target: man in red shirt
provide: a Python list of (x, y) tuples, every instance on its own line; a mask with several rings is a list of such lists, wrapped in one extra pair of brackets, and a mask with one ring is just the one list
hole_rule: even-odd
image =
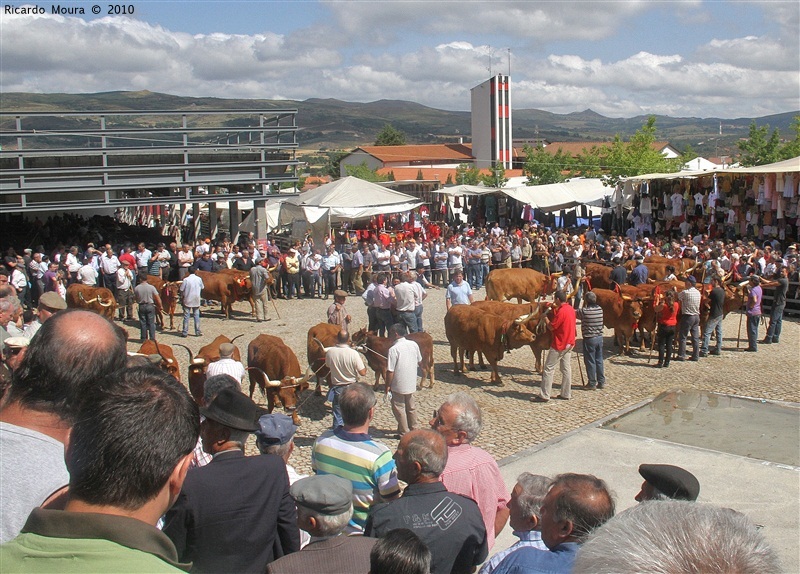
[(552, 342), (544, 366), (541, 387), (541, 394), (532, 398), (532, 402), (549, 402), (554, 373), (557, 364), (559, 363), (562, 376), (561, 391), (556, 398), (568, 401), (571, 395), (571, 351), (575, 345), (576, 335), (576, 317), (575, 312), (571, 305), (566, 305), (567, 297), (565, 291), (557, 291), (554, 299), (555, 309), (551, 320), (550, 315), (546, 316), (547, 328), (552, 332)]

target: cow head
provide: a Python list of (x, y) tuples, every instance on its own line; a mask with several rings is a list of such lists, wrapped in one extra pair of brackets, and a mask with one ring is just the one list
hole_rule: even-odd
[(362, 328), (351, 335), (351, 341), (354, 346), (358, 346), (363, 345), (366, 341), (368, 332), (366, 328)]
[(195, 357), (189, 348), (180, 344), (175, 345), (186, 349), (189, 354), (188, 378), (190, 393), (199, 405), (204, 394), (204, 388), (206, 377), (206, 369), (208, 365), (207, 359), (200, 357)]
[(297, 400), (298, 394), (309, 388), (309, 379), (312, 373), (310, 366), (302, 378), (292, 376), (288, 376), (278, 380), (271, 380), (264, 371), (256, 367), (248, 367), (249, 370), (254, 370), (260, 373), (266, 383), (261, 391), (267, 395), (270, 411), (274, 408), (275, 402), (280, 402), (286, 412), (292, 416), (294, 424), (299, 426), (301, 423), (300, 418), (297, 412)]
[(157, 341), (154, 341), (157, 353), (161, 358), (161, 362), (158, 367), (167, 372), (180, 381), (179, 367), (176, 360), (172, 357), (168, 357), (163, 354), (159, 345)]
[(504, 323), (502, 327), (504, 344), (505, 348), (509, 350), (531, 344), (535, 338), (535, 334), (527, 328), (527, 321), (532, 318), (533, 313), (519, 317), (515, 320)]
[(633, 297), (629, 295), (624, 294), (620, 294), (624, 307), (628, 307), (633, 318), (637, 321), (641, 318), (643, 313), (642, 304), (642, 299)]

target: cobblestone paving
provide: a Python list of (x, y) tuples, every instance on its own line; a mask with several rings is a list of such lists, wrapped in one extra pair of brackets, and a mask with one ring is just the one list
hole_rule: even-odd
[[(638, 353), (631, 357), (612, 356), (612, 333), (606, 330), (606, 389), (583, 392), (577, 359), (573, 359), (572, 400), (535, 404), (528, 400), (536, 394), (542, 376), (533, 371), (532, 353), (526, 348), (515, 350), (500, 363), (503, 386), (489, 384), (490, 370), (470, 372), (456, 378), (444, 330), (444, 290), (431, 290), (425, 302), (424, 327), (433, 336), (436, 367), (436, 384), (417, 393), (419, 425), (426, 425), (432, 413), (446, 395), (458, 391), (469, 391), (483, 409), (484, 426), (477, 444), (501, 459), (568, 432), (670, 389), (681, 388), (703, 390), (771, 400), (800, 402), (800, 323), (795, 319), (784, 319), (780, 345), (760, 345), (758, 353), (746, 353), (746, 325), (742, 325), (742, 349), (735, 349), (740, 314), (732, 312), (724, 322), (723, 355), (702, 359), (698, 362), (673, 362), (668, 369), (654, 369), (655, 358), (648, 363), (648, 352)], [(181, 339), (176, 332), (158, 333), (158, 341), (169, 344), (180, 342), (196, 351), (219, 334), (231, 337), (244, 333), (237, 343), (245, 358), (247, 343), (261, 333), (279, 336), (294, 349), (302, 366), (306, 365), (306, 335), (309, 327), (326, 319), (326, 310), (331, 301), (309, 300), (276, 301), (280, 320), (271, 307), (269, 322), (258, 323), (249, 317), (247, 303), (237, 303), (235, 319), (223, 320), (217, 309), (204, 312), (201, 325), (204, 337)], [(331, 425), (331, 409), (323, 404), (324, 397), (313, 396), (313, 386), (300, 397), (302, 424), (296, 436), (296, 450), (290, 462), (301, 472), (310, 472), (310, 452), (314, 439)], [(397, 444), (395, 433), (396, 424), (387, 403), (380, 398), (371, 434), (394, 450)], [(356, 329), (366, 325), (366, 309), (359, 297), (351, 296), (346, 303)], [(130, 350), (138, 350), (139, 328), (131, 322), (127, 327), (131, 337)], [(185, 378), (188, 359), (184, 350), (176, 347), (175, 352)], [(558, 388), (561, 376), (557, 373), (553, 385)], [(484, 299), (485, 291), (476, 292), (476, 299)], [(368, 371), (368, 383), (373, 381), (372, 371)], [(255, 451), (252, 439), (247, 452)], [(242, 389), (248, 392), (249, 386), (246, 379)], [(731, 424), (747, 424), (747, 421), (731, 421)], [(759, 333), (762, 339), (766, 328), (762, 326)], [(265, 404), (265, 399), (256, 395), (258, 402)]]

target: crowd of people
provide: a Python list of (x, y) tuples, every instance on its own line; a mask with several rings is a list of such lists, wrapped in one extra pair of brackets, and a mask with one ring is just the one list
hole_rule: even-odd
[[(736, 572), (778, 572), (777, 557), (747, 518), (731, 510), (696, 504), (700, 486), (690, 471), (667, 465), (641, 465), (640, 506), (615, 516), (615, 501), (608, 484), (593, 475), (567, 474), (551, 477), (522, 474), (509, 492), (492, 455), (474, 445), (483, 425), (480, 407), (468, 392), (450, 395), (421, 429), (413, 400), (421, 349), (405, 335), (423, 331), (423, 303), (428, 288), (445, 288), (446, 307), (470, 304), (493, 268), (525, 267), (559, 275), (552, 311), (544, 319), (553, 336), (536, 402), (550, 401), (555, 368), (561, 365), (560, 399), (570, 400), (571, 359), (580, 318), (589, 388), (604, 388), (602, 311), (593, 292), (580, 288), (586, 263), (608, 262), (616, 283), (640, 284), (652, 278), (640, 261), (652, 255), (697, 261), (681, 292), (668, 291), (657, 301), (659, 368), (670, 366), (673, 336), (679, 337), (677, 360), (694, 360), (720, 351), (724, 280), (747, 281), (748, 350), (756, 351), (764, 287), (775, 287), (765, 344), (780, 340), (782, 311), (798, 273), (796, 246), (692, 237), (655, 239), (580, 228), (571, 233), (532, 226), (508, 229), (440, 228), (437, 238), (337, 235), (319, 247), (309, 237), (282, 249), (273, 241), (260, 245), (246, 235), (238, 244), (206, 238), (193, 244), (89, 244), (46, 253), (44, 248), (5, 251), (0, 277), (0, 338), (5, 374), (0, 415), (0, 480), (3, 485), (0, 563), (7, 572), (94, 571), (98, 570), (222, 572), (470, 572), (483, 563), (482, 573), (649, 571), (636, 546), (651, 547), (664, 563), (691, 564), (696, 572), (725, 559)], [(117, 299), (120, 319), (133, 319), (132, 304), (138, 303), (143, 339), (155, 337), (151, 319), (162, 304), (147, 278), (181, 281), (185, 336), (191, 315), (199, 336), (202, 281), (195, 272), (233, 268), (249, 273), (258, 296), (334, 298), (327, 312), (329, 322), (341, 326), (336, 345), (325, 350), (332, 377), (333, 426), (314, 440), (311, 477), (300, 476), (289, 464), (296, 427), (288, 416), (265, 413), (239, 389), (244, 369), (221, 347), (222, 360), (209, 374), (199, 410), (180, 381), (126, 356), (126, 333), (112, 322), (90, 312), (66, 308), (64, 293), (70, 283), (107, 287)], [(386, 381), (401, 440), (395, 452), (369, 434), (377, 400), (372, 388), (358, 381), (367, 369), (350, 341), (347, 295), (360, 295), (367, 307), (368, 329), (391, 337)], [(520, 542), (490, 557), (496, 537), (509, 522)], [(701, 296), (698, 286), (707, 291), (711, 316), (702, 334), (697, 327)], [(245, 457), (244, 446), (253, 433), (260, 455)], [(725, 535), (708, 540), (708, 526), (724, 529)], [(647, 525), (671, 522), (663, 535)], [(620, 264), (633, 260), (632, 271)]]
[[(643, 464), (638, 468), (643, 480), (637, 507), (615, 516), (616, 502), (607, 483), (594, 475), (567, 473), (552, 478), (522, 473), (509, 493), (493, 456), (473, 444), (483, 427), (482, 410), (467, 392), (447, 396), (426, 427), (404, 433), (395, 452), (369, 434), (378, 398), (372, 388), (360, 382), (347, 385), (339, 396), (342, 424), (318, 436), (312, 448), (313, 476), (300, 476), (289, 464), (297, 428), (286, 414), (267, 414), (241, 391), (238, 380), (227, 374), (209, 376), (199, 408), (183, 385), (165, 372), (127, 357), (124, 331), (105, 318), (87, 311), (72, 309), (55, 312), (31, 341), (0, 407), (0, 479), (3, 485), (0, 560), (4, 572), (198, 572), (469, 573), (482, 564), (482, 574), (521, 572), (635, 572), (652, 571), (703, 572), (725, 564), (726, 572), (779, 573), (779, 559), (755, 526), (742, 513), (696, 502), (701, 485), (689, 470), (669, 465)], [(497, 536), (509, 524), (520, 541), (488, 559)], [(245, 456), (245, 443), (255, 433), (259, 455)]]

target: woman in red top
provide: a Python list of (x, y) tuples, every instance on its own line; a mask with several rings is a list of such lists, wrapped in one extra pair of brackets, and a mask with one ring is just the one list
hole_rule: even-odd
[(663, 300), (659, 298), (656, 299), (654, 309), (658, 316), (658, 344), (659, 356), (656, 368), (668, 367), (673, 349), (673, 345), (680, 306), (676, 299), (676, 291), (672, 290), (668, 290), (663, 296)]

